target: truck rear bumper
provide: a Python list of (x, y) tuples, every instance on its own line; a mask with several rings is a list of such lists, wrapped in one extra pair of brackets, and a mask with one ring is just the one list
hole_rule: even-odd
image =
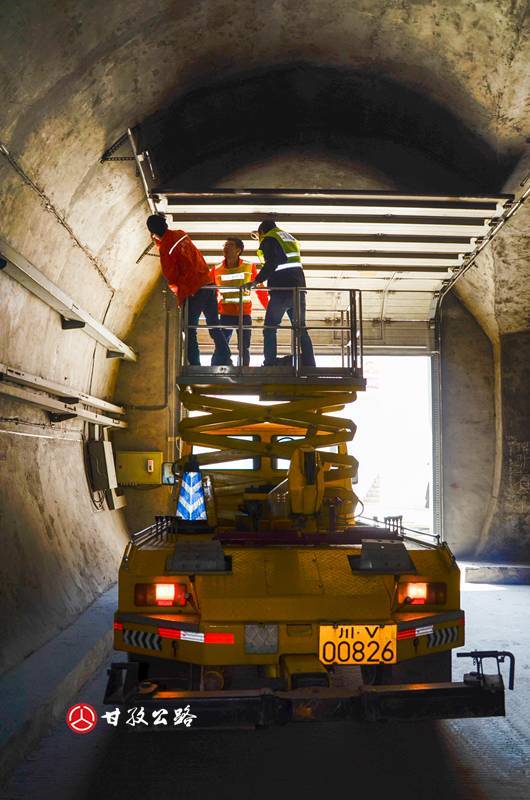
[(167, 709), (169, 724), (165, 729), (173, 728), (172, 720), (176, 710), (188, 707), (189, 713), (194, 715), (192, 727), (196, 729), (263, 727), (291, 722), (303, 722), (352, 720), (370, 722), (393, 720), (418, 720), (505, 716), (505, 693), (502, 675), (482, 676), (472, 673), (462, 682), (384, 686), (362, 686), (356, 691), (319, 687), (313, 687), (284, 692), (267, 689), (227, 691), (173, 691), (168, 687), (162, 692), (156, 686), (140, 687), (137, 678), (138, 665), (133, 662), (111, 664), (104, 703), (121, 707), (120, 724), (145, 729), (145, 725), (134, 726), (127, 722), (127, 711), (143, 708), (149, 727), (153, 727), (153, 711)]

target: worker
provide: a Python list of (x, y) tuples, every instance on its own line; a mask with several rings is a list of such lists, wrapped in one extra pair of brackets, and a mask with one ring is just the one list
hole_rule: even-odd
[[(251, 291), (247, 288), (240, 290), (243, 285), (255, 279), (257, 272), (256, 264), (242, 260), (242, 255), (244, 248), (244, 244), (242, 240), (236, 237), (228, 237), (223, 247), (224, 259), (220, 264), (213, 268), (212, 273), (220, 295), (219, 306), (220, 323), (224, 326), (221, 330), (229, 344), (234, 329), (237, 330), (238, 349), (241, 353), (239, 324), (240, 316), (240, 299), (243, 305), (242, 326), (243, 324), (242, 362), (244, 366), (250, 366), (250, 352), (252, 317), (251, 318), (252, 306)], [(266, 309), (268, 302), (268, 294), (264, 291), (257, 291), (261, 303)]]
[(211, 361), (212, 366), (226, 365), (232, 366), (230, 349), (226, 338), (218, 327), (211, 327), (219, 324), (219, 319), (216, 296), (209, 268), (203, 256), (183, 230), (169, 230), (165, 219), (162, 215), (156, 214), (148, 217), (147, 226), (159, 250), (162, 271), (172, 292), (177, 296), (178, 306), (182, 307), (187, 299), (187, 356), (189, 365), (200, 366), (200, 353), (197, 340), (197, 332), (194, 326), (198, 325), (201, 314), (204, 314), (209, 334), (215, 345)]
[[(256, 277), (245, 286), (252, 288), (257, 284), (266, 281), (269, 291), (269, 302), (264, 321), (264, 366), (292, 364), (292, 355), (277, 359), (277, 330), (286, 312), (293, 326), (295, 321), (295, 292), (286, 289), (306, 286), (304, 273), (301, 261), (299, 243), (292, 235), (278, 228), (274, 220), (265, 220), (260, 224), (256, 234), (260, 244), (257, 254), (263, 265)], [(315, 367), (315, 362), (312, 343), (305, 325), (305, 316), (306, 302), (305, 291), (299, 291), (299, 328), (302, 366)]]

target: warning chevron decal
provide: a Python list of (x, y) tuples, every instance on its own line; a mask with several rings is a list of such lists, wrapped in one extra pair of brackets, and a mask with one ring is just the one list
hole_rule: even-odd
[(125, 644), (139, 648), (161, 651), (161, 638), (158, 634), (138, 630), (124, 629), (123, 632), (123, 637)]
[(448, 627), (435, 630), (429, 635), (427, 646), (430, 648), (453, 643), (458, 639), (458, 627)]

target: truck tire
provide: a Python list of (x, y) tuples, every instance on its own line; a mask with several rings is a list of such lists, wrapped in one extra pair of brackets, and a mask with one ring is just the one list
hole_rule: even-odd
[(452, 678), (452, 650), (417, 657), (394, 665), (360, 666), (364, 685), (392, 685), (412, 683), (431, 683), (450, 682)]

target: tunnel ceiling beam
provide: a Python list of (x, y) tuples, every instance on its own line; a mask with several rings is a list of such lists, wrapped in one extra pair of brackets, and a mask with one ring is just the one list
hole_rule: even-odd
[(19, 283), (60, 314), (62, 318), (64, 329), (77, 328), (82, 330), (105, 347), (109, 357), (117, 357), (136, 362), (137, 356), (134, 350), (122, 341), (107, 328), (94, 318), (26, 259), (4, 241), (0, 239), (0, 271)]

